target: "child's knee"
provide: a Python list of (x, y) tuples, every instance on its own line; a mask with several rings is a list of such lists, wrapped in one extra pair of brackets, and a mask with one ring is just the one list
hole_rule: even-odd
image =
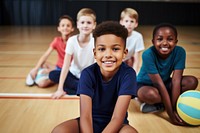
[[(193, 90), (197, 88), (198, 84), (198, 80), (195, 76), (191, 76), (188, 80), (187, 84), (189, 85), (188, 88), (189, 89)], [(186, 84), (186, 86), (187, 86), (187, 85)]]
[(65, 131), (61, 130), (63, 129), (58, 127), (60, 126), (58, 126), (54, 128), (51, 133), (65, 133)]
[(147, 97), (157, 97), (158, 95), (158, 93), (156, 91), (152, 90), (147, 90), (149, 91), (144, 91), (142, 92), (142, 96)]
[(51, 83), (50, 82), (52, 81), (47, 80), (43, 80), (37, 83), (37, 84), (39, 88), (44, 88), (49, 87)]
[(120, 133), (138, 133), (138, 131), (133, 127), (129, 125), (123, 125), (119, 132)]
[(146, 90), (142, 90), (140, 91), (139, 89), (138, 94), (138, 98), (142, 101), (147, 102), (148, 100), (148, 103), (153, 103), (151, 104), (156, 103), (161, 101), (160, 93), (159, 95), (158, 91), (152, 90), (154, 89), (149, 89), (148, 91)]
[(198, 79), (197, 78), (193, 76), (192, 79), (191, 84), (192, 82), (193, 88), (194, 89), (196, 89), (198, 85)]

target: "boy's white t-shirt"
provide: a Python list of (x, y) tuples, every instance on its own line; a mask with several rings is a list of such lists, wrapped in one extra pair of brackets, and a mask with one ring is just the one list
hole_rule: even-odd
[(133, 56), (135, 52), (137, 52), (141, 51), (145, 49), (144, 44), (143, 38), (142, 34), (136, 31), (132, 31), (132, 34), (127, 38), (126, 43), (126, 48), (128, 49), (128, 53), (124, 60), (125, 61)]
[(80, 78), (81, 72), (83, 69), (90, 65), (94, 63), (95, 59), (94, 58), (93, 50), (94, 46), (94, 39), (91, 34), (89, 43), (84, 47), (80, 47), (78, 40), (78, 35), (74, 35), (68, 39), (67, 44), (65, 51), (68, 54), (73, 55), (73, 59), (70, 66), (69, 70), (72, 74), (78, 78)]

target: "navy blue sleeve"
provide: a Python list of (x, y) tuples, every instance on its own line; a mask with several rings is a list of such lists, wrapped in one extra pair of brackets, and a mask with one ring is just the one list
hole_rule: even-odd
[(120, 90), (119, 91), (118, 95), (127, 95), (136, 96), (137, 93), (136, 88), (137, 88), (136, 85), (137, 85), (136, 82), (136, 74), (134, 70), (135, 69), (129, 68), (125, 71), (125, 72), (121, 80)]
[(94, 91), (94, 89), (92, 87), (92, 80), (91, 75), (87, 69), (84, 69), (81, 74), (81, 75), (78, 86), (77, 93), (78, 97), (80, 94), (84, 94), (87, 95), (91, 97), (93, 97)]

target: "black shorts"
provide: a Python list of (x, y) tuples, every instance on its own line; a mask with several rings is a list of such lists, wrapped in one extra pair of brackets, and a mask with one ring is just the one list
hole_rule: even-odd
[[(102, 132), (109, 122), (107, 122), (107, 124), (103, 123), (99, 123), (97, 120), (97, 124), (93, 119), (93, 129), (94, 133), (101, 133)], [(129, 121), (126, 119), (125, 119), (123, 124), (125, 124), (129, 125)], [(78, 119), (79, 129), (80, 131), (80, 117), (76, 118), (77, 121)]]
[[(172, 92), (171, 91), (171, 83), (172, 79), (171, 78), (169, 79), (165, 82), (164, 81), (165, 86), (167, 89), (168, 93)], [(137, 92), (141, 87), (146, 86), (153, 86), (153, 84), (146, 84), (138, 82), (137, 83)]]

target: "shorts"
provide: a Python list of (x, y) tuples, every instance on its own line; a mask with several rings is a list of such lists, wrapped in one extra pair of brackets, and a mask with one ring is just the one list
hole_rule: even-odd
[(49, 79), (55, 83), (59, 83), (60, 74), (61, 72), (61, 68), (57, 66), (56, 67), (56, 68), (49, 73)]
[[(65, 81), (64, 84), (63, 88), (66, 93), (70, 95), (76, 95), (78, 85), (79, 79), (76, 77), (69, 71)], [(61, 69), (57, 68), (59, 69), (56, 69), (50, 72), (49, 75), (49, 79), (55, 83), (59, 83), (60, 76), (61, 72)]]
[[(172, 79), (171, 78), (169, 79), (164, 83), (166, 88), (167, 88), (168, 93), (172, 92), (171, 91), (171, 83)], [(140, 88), (144, 86), (154, 86), (151, 84), (146, 84), (137, 82), (137, 92), (139, 89)]]
[[(97, 122), (94, 121), (96, 120), (93, 120), (93, 132), (96, 133), (102, 133), (102, 132), (104, 129), (108, 124), (110, 120), (107, 122), (99, 123), (99, 120), (97, 120), (96, 119)], [(124, 124), (129, 125), (129, 122), (125, 117), (123, 125)], [(78, 119), (79, 128), (80, 130), (80, 117), (76, 118), (77, 121)], [(101, 121), (103, 121), (103, 119), (100, 120)]]
[(55, 70), (60, 70), (62, 69), (58, 66), (56, 66)]

